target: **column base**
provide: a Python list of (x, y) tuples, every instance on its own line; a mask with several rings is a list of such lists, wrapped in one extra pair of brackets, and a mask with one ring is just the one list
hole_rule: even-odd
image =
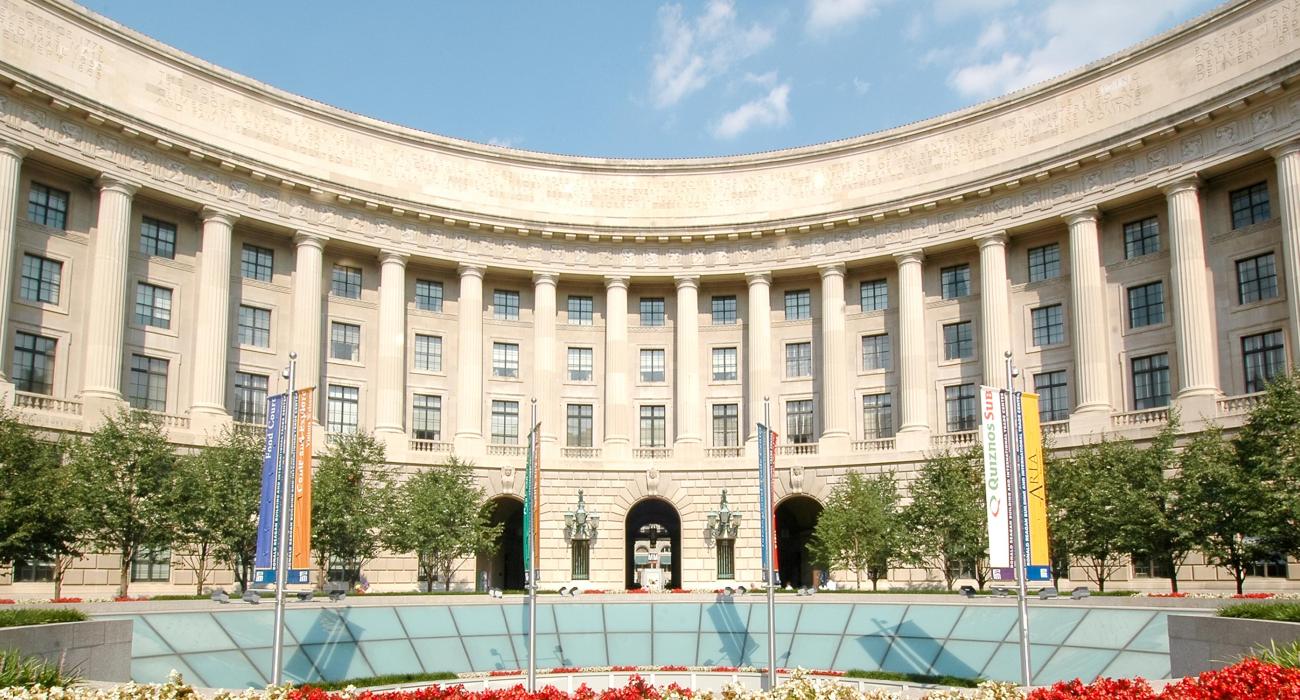
[(931, 433), (928, 427), (908, 427), (897, 432), (895, 436), (896, 451), (907, 452), (922, 452), (930, 449)]
[(6, 379), (0, 379), (0, 406), (6, 409), (11, 409), (14, 407), (16, 386)]
[(1109, 406), (1095, 406), (1082, 408), (1071, 414), (1069, 420), (1069, 430), (1071, 435), (1094, 435), (1106, 433), (1111, 431), (1111, 410)]
[(703, 442), (697, 438), (675, 440), (673, 448), (673, 459), (680, 461), (698, 461), (702, 459), (704, 455)]
[(625, 462), (631, 459), (631, 449), (630, 442), (625, 439), (607, 439), (602, 444), (602, 459), (605, 463), (618, 462)]
[(192, 407), (190, 413), (190, 423), (192, 432), (199, 434), (205, 434), (211, 439), (233, 425), (233, 420), (231, 416), (223, 411), (208, 408)]
[(119, 412), (129, 408), (122, 395), (105, 391), (84, 391), (82, 395), (82, 414), (86, 429), (91, 432), (102, 425), (109, 419), (117, 416)]
[(486, 442), (481, 434), (473, 433), (459, 433), (454, 436), (453, 447), (454, 454), (459, 458), (464, 459), (480, 459), (486, 456)]
[(818, 455), (844, 455), (850, 452), (850, 442), (849, 435), (845, 432), (835, 432), (833, 433), (826, 433), (820, 436), (818, 446)]
[(374, 433), (374, 437), (385, 446), (385, 452), (389, 460), (407, 454), (409, 447), (409, 441), (407, 435), (401, 430), (388, 427), (381, 429), (377, 428)]
[(1174, 401), (1174, 406), (1178, 409), (1180, 421), (1184, 426), (1199, 425), (1216, 420), (1218, 416), (1218, 401), (1219, 395), (1216, 389), (1211, 388), (1207, 389), (1190, 389), (1180, 393)]

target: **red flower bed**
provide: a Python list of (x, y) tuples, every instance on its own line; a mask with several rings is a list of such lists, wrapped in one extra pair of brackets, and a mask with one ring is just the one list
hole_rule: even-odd
[(632, 594), (647, 594), (650, 592), (644, 588), (632, 588), (634, 589), (629, 589), (625, 592)]
[(582, 592), (585, 594), (602, 594), (607, 592), (601, 589), (586, 589)]
[(0, 605), (10, 605), (15, 604), (15, 600), (11, 599), (0, 599)]
[[(642, 677), (633, 675), (626, 686), (596, 692), (584, 684), (569, 694), (549, 685), (534, 693), (528, 693), (521, 684), (510, 688), (478, 691), (468, 691), (458, 685), (424, 688), (408, 691), (385, 691), (381, 692), (363, 691), (357, 694), (357, 700), (654, 700), (661, 697), (661, 690), (649, 684)], [(286, 700), (339, 700), (336, 694), (307, 686), (292, 690), (286, 695)], [(666, 688), (688, 698), (692, 695), (691, 691), (673, 684)]]
[(687, 667), (682, 665), (666, 665), (658, 667), (658, 671), (664, 672), (687, 671)]
[(1076, 680), (1033, 691), (1028, 695), (1028, 700), (1231, 700), (1253, 698), (1267, 698), (1271, 700), (1300, 700), (1300, 670), (1283, 668), (1253, 659), (1248, 659), (1237, 664), (1215, 671), (1206, 672), (1197, 677), (1188, 677), (1157, 692), (1143, 679), (1100, 679), (1088, 685)]
[(1155, 598), (1185, 598), (1188, 594), (1185, 592), (1172, 592), (1168, 593), (1157, 593), (1149, 594), (1148, 597)]
[(524, 673), (522, 669), (503, 669), (501, 670), (494, 670), (489, 672), (490, 677), (521, 675)]
[(1232, 597), (1235, 599), (1267, 599), (1275, 597), (1273, 593), (1268, 593), (1259, 592), (1255, 593), (1234, 594)]
[(141, 595), (142, 596), (117, 596), (113, 598), (114, 602), (141, 602), (148, 601), (150, 597)]
[(638, 667), (634, 666), (612, 666), (611, 670), (615, 672), (631, 672), (636, 671)]
[(52, 603), (81, 603), (84, 601), (78, 597), (60, 597), (58, 598), (53, 598), (49, 601)]
[(555, 667), (546, 672), (553, 674), (577, 673), (582, 672), (583, 669), (578, 667)]
[(689, 593), (690, 591), (680, 588), (674, 588), (670, 590), (673, 593)]

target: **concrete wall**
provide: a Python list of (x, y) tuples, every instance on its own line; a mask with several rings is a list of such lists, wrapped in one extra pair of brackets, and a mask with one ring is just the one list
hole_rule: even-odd
[(1300, 640), (1300, 623), (1282, 622), (1203, 616), (1189, 616), (1171, 615), (1168, 619), (1168, 632), (1170, 647), (1171, 676), (1176, 678), (1198, 674), (1205, 671), (1222, 668), (1236, 662), (1242, 657), (1261, 647), (1267, 647), (1271, 641), (1281, 645)]
[(26, 656), (39, 656), (51, 662), (61, 664), (65, 670), (86, 679), (124, 682), (130, 680), (132, 639), (132, 620), (105, 620), (0, 628), (0, 649), (16, 649)]

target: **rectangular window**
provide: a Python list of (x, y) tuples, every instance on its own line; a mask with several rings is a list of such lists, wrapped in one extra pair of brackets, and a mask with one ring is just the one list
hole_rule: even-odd
[(646, 448), (661, 447), (666, 446), (666, 407), (662, 405), (649, 405), (639, 407), (639, 426), (640, 430), (639, 445)]
[(943, 299), (954, 299), (969, 296), (970, 292), (971, 279), (970, 266), (965, 264), (941, 268), (941, 293)]
[(52, 582), (54, 578), (54, 562), (49, 560), (15, 560), (13, 564), (12, 579), (13, 583), (27, 583)]
[(1285, 578), (1289, 575), (1287, 568), (1288, 564), (1286, 555), (1282, 553), (1275, 553), (1263, 559), (1251, 563), (1245, 571), (1247, 576), (1274, 578)]
[(359, 299), (361, 295), (362, 277), (362, 268), (340, 265), (334, 265), (332, 271), (331, 294), (338, 297), (352, 299)]
[(1269, 194), (1266, 182), (1260, 182), (1248, 187), (1232, 191), (1229, 194), (1232, 217), (1232, 229), (1238, 229), (1271, 219)]
[(330, 384), (328, 388), (327, 419), (327, 433), (355, 433), (359, 425), (359, 388), (355, 387)]
[(235, 401), (233, 413), (233, 417), (236, 422), (256, 424), (265, 424), (269, 382), (269, 376), (236, 371), (235, 375), (234, 386)]
[(594, 302), (592, 297), (588, 296), (569, 296), (567, 300), (567, 319), (569, 325), (593, 325)]
[(237, 334), (239, 344), (256, 347), (269, 348), (270, 342), (271, 310), (244, 305), (240, 305), (239, 309)]
[(712, 419), (713, 447), (733, 447), (739, 445), (739, 431), (738, 404), (715, 404), (712, 408)]
[(1164, 312), (1163, 283), (1158, 281), (1147, 284), (1128, 288), (1128, 301), (1130, 328), (1135, 328), (1162, 323), (1165, 317)]
[(892, 403), (891, 394), (887, 393), (863, 395), (863, 431), (864, 439), (871, 440), (892, 437), (894, 433), (892, 417)]
[(1274, 254), (1270, 252), (1236, 262), (1240, 305), (1267, 299), (1277, 298), (1278, 294), (1278, 285)]
[(1163, 407), (1170, 404), (1170, 386), (1168, 357), (1167, 352), (1153, 355), (1134, 358), (1131, 363), (1134, 394), (1134, 409), (1139, 410)]
[(641, 349), (640, 354), (640, 382), (645, 383), (657, 383), (666, 381), (666, 372), (665, 368), (666, 356), (664, 349)]
[(1153, 216), (1142, 220), (1124, 224), (1123, 229), (1125, 252), (1125, 258), (1130, 259), (1145, 255), (1156, 253), (1160, 250), (1160, 243), (1158, 218)]
[(330, 359), (357, 362), (360, 357), (360, 325), (338, 322), (331, 322), (330, 345)]
[(879, 279), (862, 282), (860, 286), (860, 301), (862, 312), (886, 310), (889, 304), (887, 280)]
[(136, 354), (132, 354), (128, 387), (128, 402), (134, 408), (159, 412), (166, 411), (168, 360)]
[(1285, 373), (1286, 369), (1286, 358), (1283, 342), (1283, 335), (1279, 329), (1255, 335), (1242, 337), (1243, 360), (1245, 377), (1245, 389), (1247, 393), (1263, 391), (1271, 380)]
[(662, 298), (642, 298), (639, 302), (640, 326), (665, 326), (665, 300)]
[(786, 343), (785, 348), (785, 358), (786, 370), (785, 374), (787, 378), (812, 377), (812, 361), (811, 342), (799, 342), (797, 343)]
[(737, 301), (734, 295), (726, 296), (714, 296), (711, 300), (712, 325), (732, 325), (737, 323)]
[(416, 334), (414, 340), (414, 362), (416, 370), (434, 372), (442, 372), (442, 336)]
[(1062, 370), (1034, 374), (1034, 383), (1035, 391), (1039, 397), (1039, 405), (1040, 421), (1047, 422), (1065, 420), (1069, 418), (1069, 407), (1066, 380), (1066, 372)]
[(1053, 243), (1044, 246), (1032, 248), (1028, 251), (1028, 278), (1031, 283), (1060, 277), (1060, 249), (1058, 244)]
[(946, 360), (968, 359), (974, 357), (972, 324), (968, 321), (943, 325), (944, 347), (944, 356)]
[(1130, 555), (1133, 567), (1133, 579), (1145, 579), (1149, 578), (1160, 579), (1170, 578), (1172, 573), (1167, 562), (1152, 556), (1151, 554), (1140, 552), (1135, 552)]
[(15, 340), (12, 379), (17, 390), (32, 393), (49, 395), (53, 393), (53, 374), (56, 344), (55, 339), (19, 331), (15, 332)]
[(791, 290), (784, 293), (785, 313), (785, 320), (804, 320), (812, 318), (811, 309), (811, 299), (810, 290)]
[(889, 369), (891, 362), (891, 347), (888, 333), (862, 336), (862, 366), (864, 371)]
[(805, 444), (814, 442), (813, 411), (813, 400), (795, 400), (786, 402), (787, 431), (786, 442), (792, 444)]
[(491, 425), (491, 440), (493, 444), (514, 445), (518, 443), (519, 435), (519, 403), (515, 401), (493, 400), (491, 406), (492, 410)]
[(49, 187), (32, 181), (29, 193), (27, 216), (30, 222), (61, 230), (65, 228), (69, 196), (67, 192)]
[(567, 404), (566, 445), (570, 447), (591, 447), (593, 443), (593, 406), (589, 404)]
[(714, 381), (734, 381), (738, 378), (737, 357), (737, 348), (733, 347), (712, 348), (712, 375)]
[(493, 295), (493, 317), (497, 320), (519, 320), (519, 309), (520, 299), (519, 292), (511, 290), (494, 290)]
[(576, 580), (589, 580), (589, 547), (590, 541), (583, 539), (575, 539), (571, 541), (572, 552), (571, 563), (571, 579)]
[(140, 241), (140, 252), (146, 255), (174, 259), (177, 233), (175, 224), (162, 221), (147, 217), (143, 217), (141, 226)]
[(167, 547), (160, 547), (152, 548), (140, 547), (131, 563), (131, 581), (136, 582), (168, 582), (170, 578), (171, 549)]
[(519, 378), (519, 345), (515, 343), (506, 343), (494, 342), (492, 351), (493, 363), (493, 376), (501, 378)]
[(1062, 305), (1058, 304), (1031, 309), (1031, 319), (1033, 342), (1035, 346), (1041, 347), (1062, 344), (1065, 340)]
[(441, 396), (418, 394), (413, 397), (412, 428), (413, 439), (436, 441), (441, 440)]
[(139, 325), (166, 329), (170, 327), (172, 304), (172, 289), (141, 282), (137, 286), (137, 291), (135, 305), (135, 321)]
[(975, 430), (977, 421), (977, 408), (976, 389), (973, 383), (945, 387), (946, 428), (948, 433)]
[(717, 578), (720, 580), (729, 580), (734, 579), (734, 545), (735, 543), (733, 539), (717, 539), (716, 544)]
[(591, 382), (593, 377), (593, 357), (594, 353), (592, 348), (586, 348), (570, 347), (567, 353), (567, 361), (569, 381), (574, 382)]
[(417, 309), (425, 311), (438, 312), (443, 312), (444, 289), (442, 282), (417, 279), (415, 285), (415, 304)]
[(58, 305), (60, 295), (62, 262), (30, 254), (24, 254), (21, 274), (20, 297), (25, 300)]
[(249, 279), (268, 283), (272, 281), (273, 271), (273, 260), (274, 254), (272, 249), (249, 244), (243, 244), (241, 252), (241, 276), (245, 279)]

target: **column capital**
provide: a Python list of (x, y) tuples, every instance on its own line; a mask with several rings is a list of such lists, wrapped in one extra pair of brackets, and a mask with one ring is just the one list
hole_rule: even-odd
[(751, 272), (746, 274), (747, 285), (751, 287), (758, 285), (765, 285), (770, 286), (773, 278), (769, 272)]
[(981, 250), (990, 246), (996, 246), (1005, 247), (1008, 241), (1008, 237), (1004, 230), (990, 233), (979, 235), (974, 238)]
[(396, 264), (405, 267), (410, 255), (404, 252), (386, 249), (381, 249), (378, 256), (381, 265)]
[(486, 266), (477, 264), (467, 263), (463, 263), (458, 266), (458, 273), (461, 278), (473, 277), (481, 279), (485, 276)]
[(846, 267), (844, 263), (840, 262), (818, 265), (819, 274), (823, 280), (833, 276), (844, 277), (846, 273)]
[(1189, 191), (1196, 193), (1204, 182), (1195, 174), (1189, 174), (1157, 184), (1160, 189), (1166, 196), (1170, 196)]
[(539, 286), (548, 285), (553, 287), (557, 285), (560, 276), (559, 272), (539, 271), (533, 274), (532, 279), (535, 286)]
[(323, 251), (324, 248), (329, 239), (326, 235), (318, 233), (306, 231), (297, 231), (294, 236), (294, 240), (295, 246), (299, 248), (308, 247)]
[(925, 255), (922, 249), (915, 249), (911, 250), (903, 251), (894, 254), (897, 263), (900, 267), (905, 264), (921, 264), (925, 259)]
[(679, 290), (685, 288), (698, 289), (700, 280), (699, 275), (678, 275), (674, 277), (675, 287)]
[(1298, 154), (1300, 154), (1300, 140), (1292, 140), (1292, 141), (1275, 146), (1267, 149), (1267, 152), (1275, 159), (1280, 159)]
[(1089, 222), (1096, 223), (1100, 217), (1100, 211), (1098, 207), (1094, 205), (1090, 205), (1081, 209), (1066, 213), (1061, 217), (1070, 227), (1080, 223)]
[(622, 289), (626, 290), (628, 288), (630, 278), (626, 276), (609, 275), (605, 277), (605, 285), (607, 289)]
[(210, 206), (204, 206), (200, 212), (200, 218), (205, 224), (211, 221), (213, 221), (233, 227), (236, 221), (241, 217), (237, 214)]
[(96, 180), (96, 185), (101, 191), (114, 191), (129, 197), (133, 196), (139, 189), (141, 185), (131, 180), (109, 173), (103, 173)]
[(32, 149), (26, 145), (0, 137), (0, 154), (4, 154), (19, 160), (23, 159)]

